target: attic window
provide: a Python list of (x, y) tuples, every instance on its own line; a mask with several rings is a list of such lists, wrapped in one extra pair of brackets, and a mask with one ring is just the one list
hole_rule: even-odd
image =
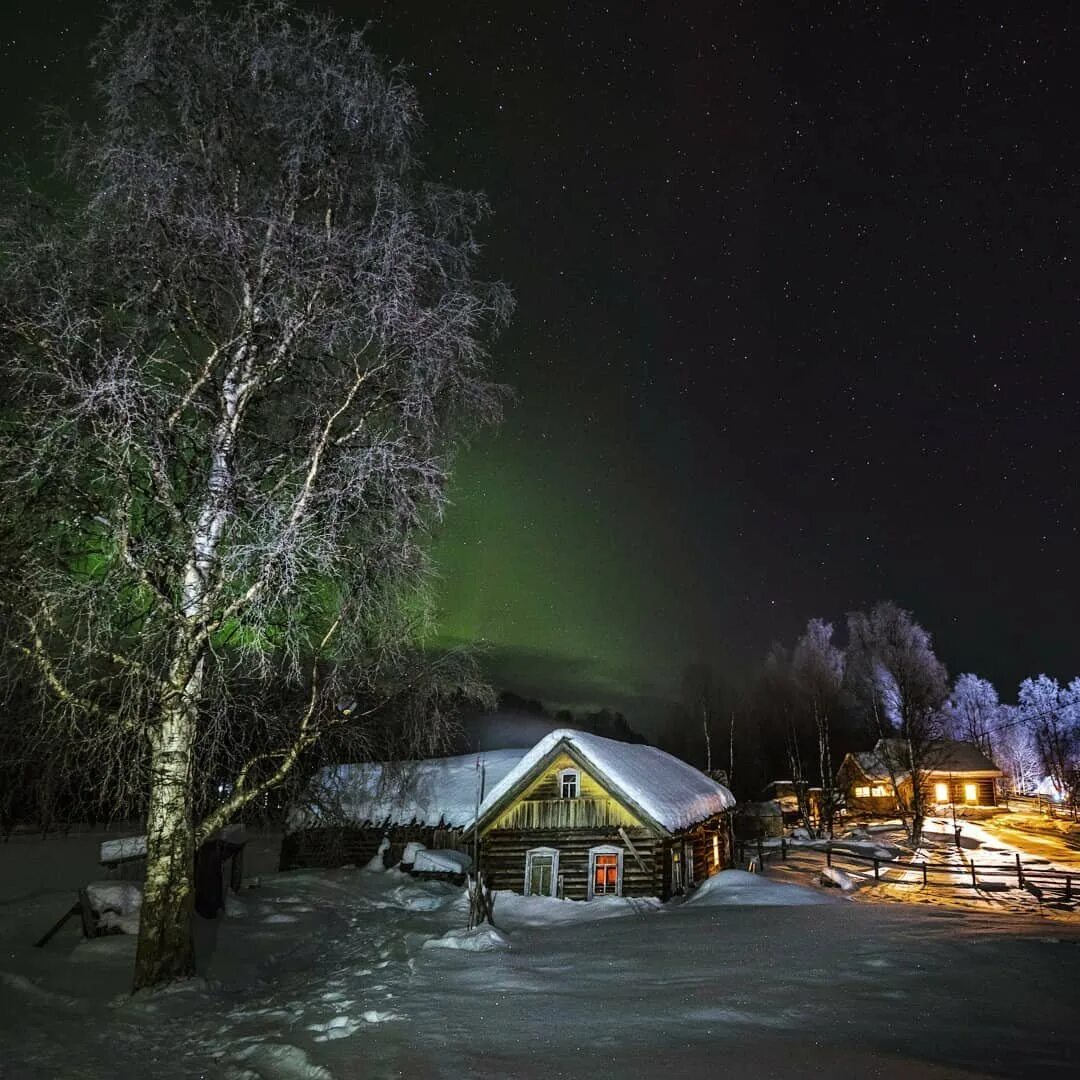
[(573, 799), (578, 797), (580, 788), (579, 775), (577, 769), (564, 769), (559, 772), (558, 777), (559, 794), (561, 799)]

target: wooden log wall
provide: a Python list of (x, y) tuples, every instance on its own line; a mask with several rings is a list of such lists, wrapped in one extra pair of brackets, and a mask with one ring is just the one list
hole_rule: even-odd
[(590, 848), (609, 845), (623, 849), (623, 896), (658, 896), (662, 894), (663, 842), (648, 830), (641, 828), (625, 829), (644, 868), (631, 852), (617, 829), (599, 828), (592, 830), (544, 830), (494, 829), (488, 832), (483, 841), (482, 866), (488, 884), (494, 888), (523, 893), (527, 851), (534, 848), (549, 847), (559, 851), (559, 873), (564, 878), (564, 894), (567, 899), (584, 900), (588, 898)]

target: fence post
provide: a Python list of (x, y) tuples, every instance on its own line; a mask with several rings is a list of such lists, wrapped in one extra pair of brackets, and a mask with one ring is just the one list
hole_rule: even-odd
[(873, 863), (875, 880), (879, 880), (879, 860), (876, 858), (874, 858)]
[(923, 884), (925, 888), (928, 884), (927, 877), (927, 864), (923, 860), (922, 865)]
[(1020, 854), (1017, 852), (1015, 856), (1018, 881), (1018, 887), (1022, 889), (1024, 886), (1024, 879), (1021, 858)]
[(757, 850), (759, 865), (763, 871), (764, 868), (764, 862), (763, 843), (761, 838), (759, 837), (757, 841)]
[(786, 861), (786, 838), (781, 836), (781, 851), (782, 859)]
[(826, 848), (826, 854), (827, 866), (831, 867), (832, 865), (831, 856), (832, 858), (832, 851), (831, 845)]
[(973, 859), (970, 864), (972, 882), (972, 886), (977, 889), (976, 868)]

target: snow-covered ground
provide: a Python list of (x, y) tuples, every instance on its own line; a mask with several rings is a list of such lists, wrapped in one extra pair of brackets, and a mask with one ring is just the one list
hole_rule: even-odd
[[(0, 844), (0, 1076), (7, 1080), (202, 1077), (241, 1080), (391, 1078), (665, 1077), (679, 1072), (730, 1077), (802, 1077), (838, 1070), (871, 1077), (1074, 1076), (1080, 1069), (1080, 931), (1067, 925), (1012, 916), (848, 902), (838, 891), (791, 886), (771, 877), (729, 872), (707, 882), (690, 901), (667, 904), (612, 899), (588, 904), (500, 894), (494, 907), (498, 929), (466, 934), (463, 890), (402, 875), (351, 870), (267, 873), (231, 903), (228, 919), (198, 925), (204, 980), (154, 995), (126, 996), (134, 939), (123, 935), (82, 943), (74, 920), (42, 951), (29, 944), (70, 904), (75, 887), (94, 877), (98, 837)], [(259, 841), (253, 842), (248, 872), (258, 872)], [(262, 853), (271, 865), (273, 842)]]

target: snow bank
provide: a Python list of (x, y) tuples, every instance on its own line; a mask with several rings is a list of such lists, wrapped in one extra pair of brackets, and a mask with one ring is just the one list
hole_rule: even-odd
[(669, 831), (683, 829), (734, 806), (735, 799), (728, 790), (695, 768), (655, 747), (625, 743), (569, 729), (559, 729), (544, 737), (493, 787), (481, 806), (481, 818), (550, 757), (555, 756), (561, 744), (602, 776), (617, 794)]
[(433, 850), (424, 848), (416, 853), (412, 864), (414, 872), (430, 872), (460, 874), (466, 873), (472, 867), (472, 858), (464, 852), (449, 849)]
[(555, 926), (568, 923), (647, 914), (663, 909), (658, 898), (601, 897), (590, 901), (567, 900), (544, 896), (526, 896), (505, 890), (495, 892), (495, 919), (501, 925), (529, 927)]
[(780, 882), (762, 875), (738, 870), (725, 870), (704, 881), (687, 901), (687, 905), (710, 906), (743, 905), (748, 906), (790, 906), (822, 904), (832, 902), (829, 897), (811, 888), (796, 884)]
[(409, 866), (414, 863), (417, 853), (426, 849), (426, 845), (420, 842), (412, 841), (406, 844), (400, 861), (404, 866)]
[(389, 838), (384, 836), (380, 842), (379, 846), (375, 854), (362, 869), (369, 873), (379, 873), (383, 872), (387, 869), (384, 857), (390, 846)]
[(441, 937), (429, 939), (423, 943), (422, 949), (446, 949), (476, 952), (486, 952), (509, 948), (511, 943), (496, 929), (489, 925), (482, 925), (472, 929), (451, 929)]
[(143, 896), (141, 887), (135, 883), (122, 881), (99, 881), (90, 883), (86, 889), (89, 904), (98, 916), (98, 925), (105, 929), (114, 929), (127, 934), (138, 934), (139, 917)]

